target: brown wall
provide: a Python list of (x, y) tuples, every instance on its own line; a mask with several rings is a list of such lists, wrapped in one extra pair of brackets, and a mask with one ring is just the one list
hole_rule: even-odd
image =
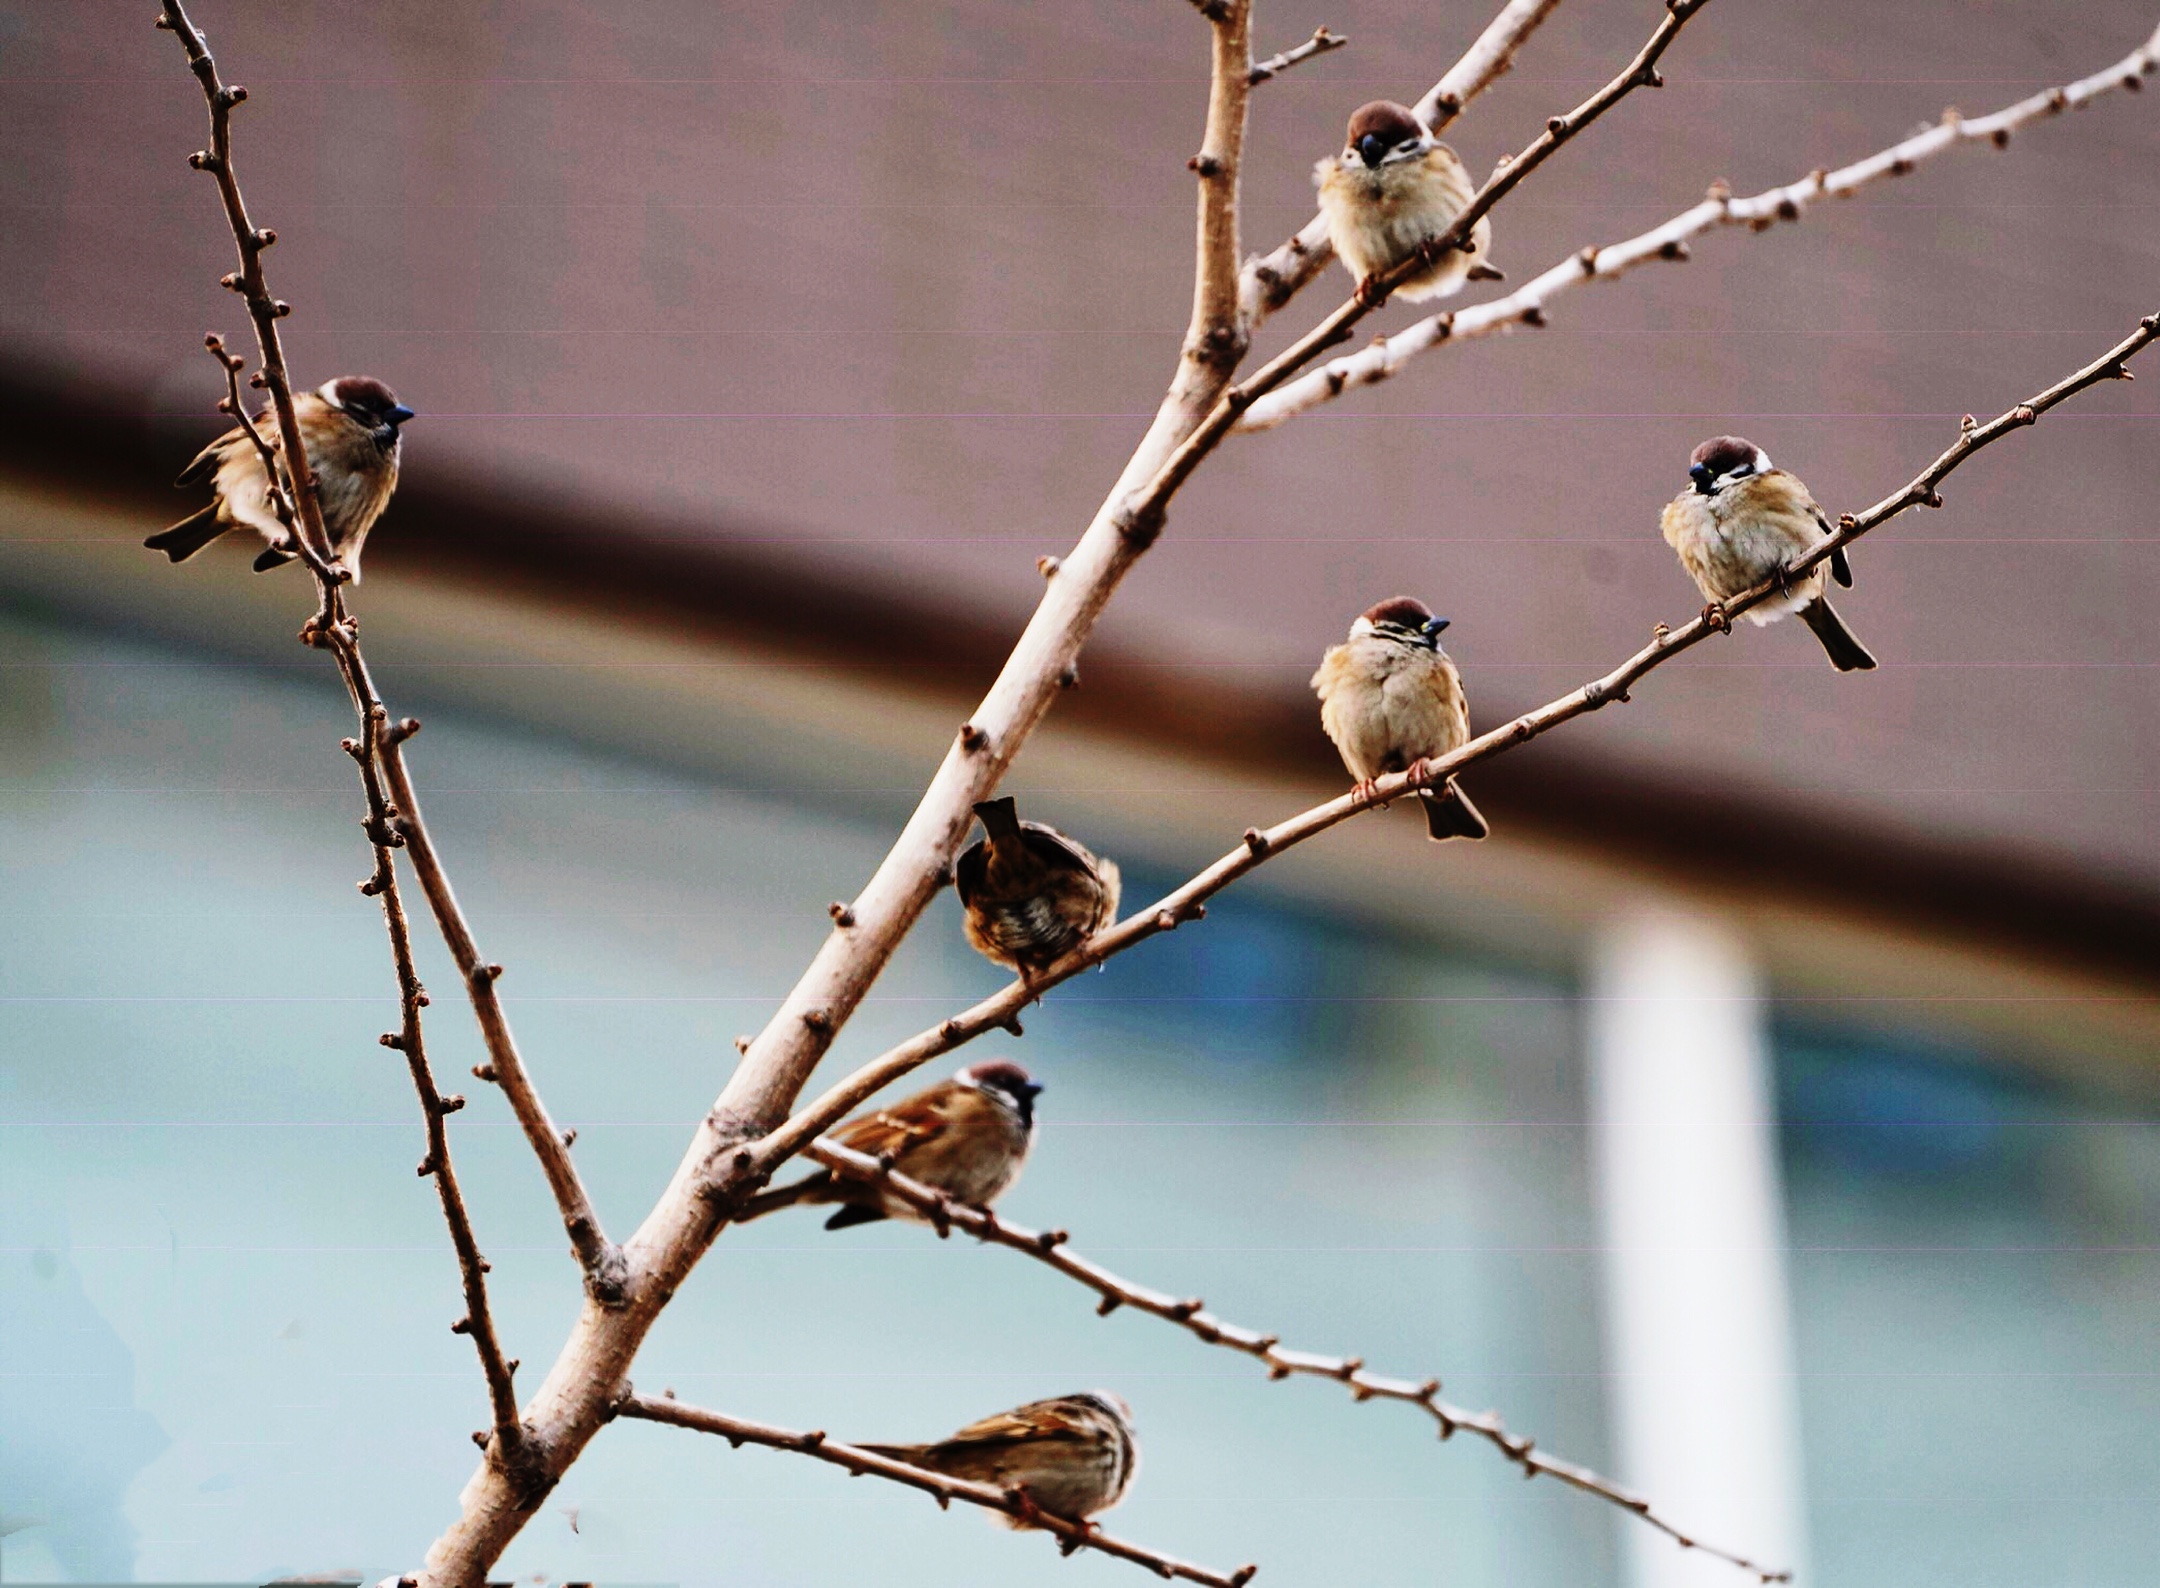
[[(718, 567), (763, 568), (810, 616), (829, 581), (854, 654), (937, 644), (937, 625), (879, 633), (878, 595), (968, 615), (980, 637), (1016, 631), (1037, 589), (1034, 555), (1066, 547), (1114, 474), (1168, 373), (1185, 310), (1204, 26), (1172, 0), (1056, 6), (204, 5), (197, 16), (253, 100), (242, 113), (244, 174), (259, 217), (286, 238), (270, 258), (302, 373), (376, 372), (427, 416), (410, 431), (410, 495), (543, 502), (568, 539), (720, 542)], [(1436, 602), (1485, 722), (1579, 682), (1697, 604), (1654, 529), (1694, 440), (1739, 428), (1844, 510), (1896, 486), (1952, 436), (1961, 411), (1994, 412), (2094, 354), (2160, 302), (2160, 102), (2124, 95), (1993, 152), (1966, 152), (1772, 235), (1705, 238), (1694, 259), (1565, 299), (1545, 332), (1470, 346), (1274, 435), (1237, 442), (1196, 481), (1106, 624), (1105, 644), (1174, 724), (1210, 686), (1261, 702), (1246, 731), (1304, 734), (1303, 677), (1357, 607), (1401, 589)], [(1885, 661), (1879, 674), (1840, 679), (1794, 626), (1721, 644), (1667, 672), (1512, 779), (1526, 810), (1550, 824), (1581, 767), (1636, 795), (1597, 811), (1598, 841), (1643, 840), (1668, 794), (1698, 802), (1714, 865), (1813, 867), (1714, 815), (1791, 812), (1919, 841), (1985, 905), (1995, 872), (2160, 886), (2160, 719), (2152, 606), (2160, 600), (2160, 367), (2135, 387), (2109, 387), (1961, 472), (1942, 512), (1904, 521), (1862, 550), (1845, 613)], [(208, 184), (181, 163), (202, 136), (200, 101), (144, 8), (36, 6), (0, 17), (6, 225), (0, 234), (0, 359), (128, 394), (168, 462), (183, 459), (215, 388), (199, 333), (242, 330)], [(1494, 256), (1518, 281), (1584, 243), (1625, 237), (1693, 201), (1713, 176), (1747, 192), (1876, 149), (1952, 103), (1975, 113), (2127, 53), (2156, 18), (2124, 0), (2006, 3), (1719, 0), (1667, 58), (1668, 88), (1631, 101), (1500, 212)], [(1248, 176), (1250, 243), (1268, 245), (1310, 213), (1308, 170), (1358, 100), (1422, 89), (1484, 19), (1461, 6), (1331, 5), (1324, 19), (1355, 42), (1260, 93)], [(1657, 7), (1574, 0), (1454, 136), (1477, 171), (1588, 90), (1638, 43)], [(455, 514), (391, 518), (370, 571), (394, 577), (400, 543), (455, 540)], [(1268, 9), (1262, 39), (1287, 45), (1323, 18)]]

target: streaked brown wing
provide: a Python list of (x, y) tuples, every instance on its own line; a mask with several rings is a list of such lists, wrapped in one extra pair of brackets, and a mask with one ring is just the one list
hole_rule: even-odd
[(940, 1451), (978, 1450), (1038, 1442), (1080, 1440), (1096, 1437), (1093, 1425), (1068, 1401), (1054, 1399), (1037, 1402), (990, 1416), (961, 1429), (933, 1449)]
[(843, 1145), (872, 1157), (890, 1153), (897, 1157), (943, 1134), (953, 1126), (949, 1114), (951, 1083), (945, 1083), (843, 1126), (836, 1134)]
[(174, 480), (175, 488), (185, 488), (208, 482), (223, 463), (231, 449), (237, 445), (251, 445), (239, 428), (235, 427), (205, 447)]

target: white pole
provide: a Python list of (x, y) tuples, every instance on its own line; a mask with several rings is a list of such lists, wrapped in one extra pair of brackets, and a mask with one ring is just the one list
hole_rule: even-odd
[[(1685, 1529), (1773, 1566), (1802, 1570), (1805, 1520), (1785, 1262), (1785, 1238), (1762, 996), (1745, 947), (1716, 922), (1677, 913), (1644, 910), (1611, 922), (1595, 946), (1587, 1004), (1588, 1085), (1593, 1161), (1603, 1229), (1608, 1381), (1619, 1475)], [(1639, 1526), (1624, 1528), (1633, 1588), (1745, 1588), (1729, 1565), (1687, 1551)]]

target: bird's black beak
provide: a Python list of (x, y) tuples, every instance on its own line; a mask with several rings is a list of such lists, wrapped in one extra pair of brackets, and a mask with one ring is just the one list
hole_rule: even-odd
[(1421, 632), (1427, 645), (1437, 649), (1439, 635), (1450, 626), (1451, 620), (1443, 617), (1430, 618), (1422, 627)]
[(1697, 463), (1690, 466), (1689, 474), (1696, 492), (1707, 496), (1715, 493), (1714, 476), (1708, 465), (1703, 463)]
[(1369, 168), (1377, 167), (1387, 151), (1387, 144), (1376, 134), (1368, 133), (1358, 140), (1356, 150), (1365, 165)]
[(402, 404), (391, 407), (386, 417), (391, 427), (395, 428), (416, 417), (416, 411)]
[(1043, 1092), (1045, 1088), (1043, 1084), (1031, 1082), (1017, 1083), (1014, 1089), (1026, 1100), (1030, 1101)]

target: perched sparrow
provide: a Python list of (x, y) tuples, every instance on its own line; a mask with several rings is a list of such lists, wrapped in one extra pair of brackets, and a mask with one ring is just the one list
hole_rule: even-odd
[[(1449, 624), (1413, 597), (1395, 597), (1377, 604), (1355, 619), (1346, 642), (1328, 649), (1310, 683), (1322, 700), (1321, 722), (1361, 789), (1385, 773), (1404, 771), (1419, 761), (1451, 752), (1470, 738), (1467, 707), (1457, 668), (1439, 647), (1438, 636)], [(1487, 837), (1489, 825), (1451, 778), (1441, 790), (1419, 790), (1432, 839)]]
[[(1438, 142), (1411, 109), (1388, 100), (1362, 105), (1349, 120), (1345, 149), (1315, 166), (1315, 180), (1335, 251), (1358, 281), (1361, 297), (1369, 294), (1371, 279), (1405, 260), (1441, 236), (1474, 196), (1475, 188), (1461, 159), (1446, 144)], [(1485, 263), (1491, 236), (1489, 222), (1480, 217), (1471, 234), (1474, 252), (1452, 249), (1393, 288), (1394, 294), (1411, 301), (1453, 294), (1468, 278), (1497, 279), (1500, 274)]]
[[(1761, 449), (1739, 436), (1717, 436), (1697, 447), (1691, 457), (1691, 485), (1663, 509), (1662, 533), (1709, 602), (1717, 603), (1781, 573), (1791, 559), (1807, 552), (1832, 533), (1827, 517), (1798, 478), (1773, 466)], [(1853, 576), (1843, 548), (1788, 583), (1786, 592), (1748, 610), (1747, 618), (1763, 626), (1797, 610), (1839, 671), (1874, 669), (1877, 661), (1840, 620), (1825, 597), (1826, 573), (1849, 588)]]
[[(928, 1471), (1005, 1488), (1020, 1488), (1040, 1511), (1078, 1523), (1119, 1503), (1138, 1465), (1138, 1450), (1130, 1410), (1121, 1398), (1107, 1391), (1091, 1391), (1039, 1401), (985, 1418), (936, 1443), (921, 1445), (865, 1445), (861, 1448)], [(1019, 1530), (1032, 1524), (1016, 1516), (1006, 1524)]]
[[(294, 405), (318, 488), (319, 503), (332, 550), (358, 582), (363, 542), (396, 488), (399, 462), (399, 426), (415, 416), (384, 384), (367, 376), (344, 376), (295, 397)], [(211, 482), (216, 500), (198, 512), (144, 541), (147, 547), (165, 552), (173, 563), (187, 559), (227, 530), (243, 526), (259, 532), (269, 544), (252, 565), (258, 573), (294, 560), (295, 553), (281, 549), (288, 537), (272, 506), (268, 480), (256, 447), (241, 428), (235, 428), (206, 447), (175, 480), (178, 489)], [(282, 439), (273, 415), (266, 409), (256, 426), (275, 452), (282, 453)]]
[[(891, 1155), (894, 1170), (970, 1206), (987, 1208), (1016, 1181), (1031, 1147), (1035, 1126), (1033, 1100), (1043, 1090), (1018, 1063), (993, 1059), (966, 1067), (948, 1080), (842, 1126), (834, 1135), (844, 1146), (873, 1157)], [(878, 1185), (822, 1169), (796, 1183), (766, 1191), (751, 1199), (737, 1217), (739, 1223), (795, 1204), (842, 1204), (824, 1225), (830, 1230), (896, 1217), (923, 1222), (923, 1215)]]
[(992, 961), (1013, 967), (1027, 981), (1114, 919), (1120, 892), (1119, 868), (1043, 823), (1018, 821), (1013, 798), (977, 803), (973, 808), (987, 836), (961, 853), (954, 867), (956, 891), (965, 910), (965, 930), (969, 943)]

